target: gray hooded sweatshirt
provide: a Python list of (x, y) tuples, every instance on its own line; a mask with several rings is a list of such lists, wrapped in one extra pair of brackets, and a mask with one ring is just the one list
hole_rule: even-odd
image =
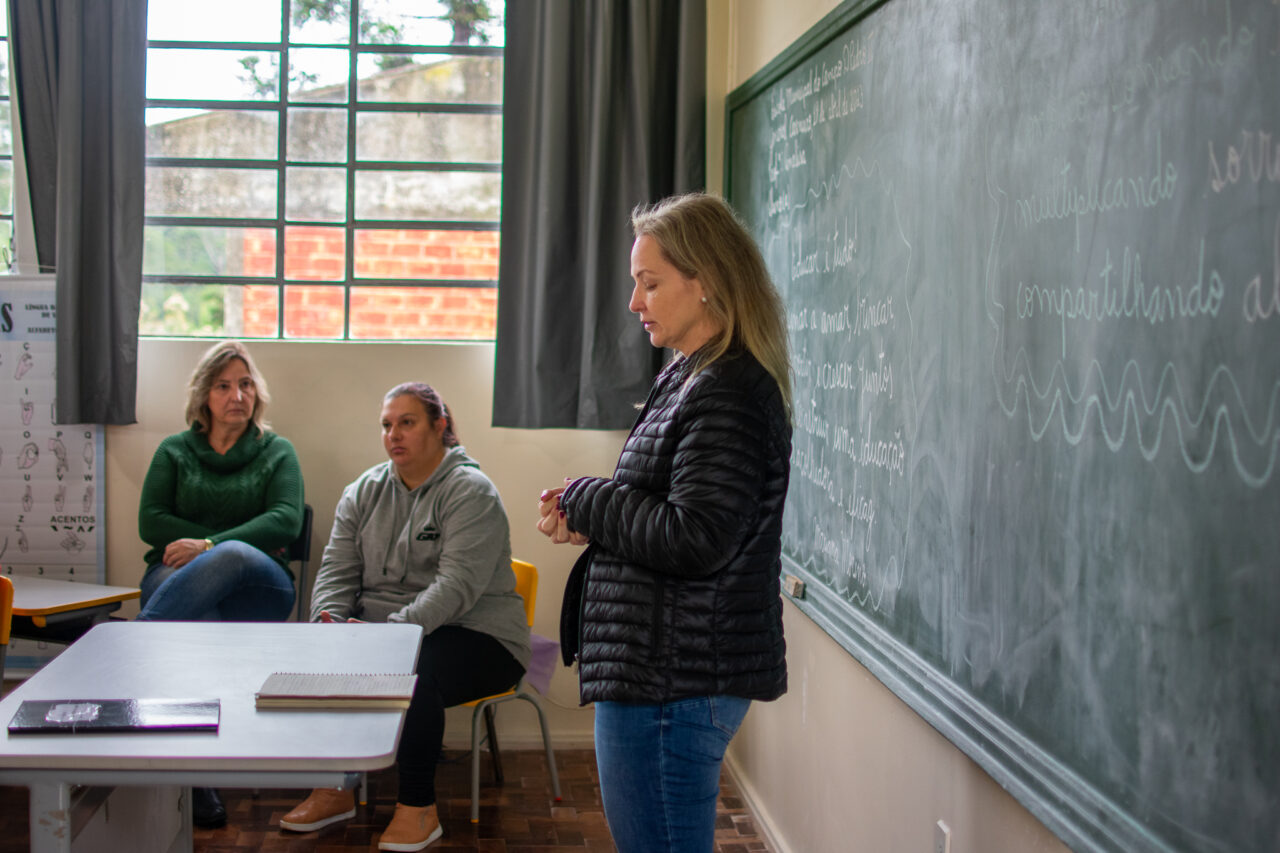
[(406, 622), (422, 626), (426, 634), (448, 623), (494, 636), (526, 669), (530, 660), (530, 632), (512, 570), (508, 519), (497, 489), (461, 446), (450, 448), (433, 474), (414, 490), (408, 490), (387, 461), (369, 469), (345, 489), (336, 508), (333, 527), (312, 592), (311, 619), (317, 622), (323, 609), (337, 618), (353, 617), (367, 621)]

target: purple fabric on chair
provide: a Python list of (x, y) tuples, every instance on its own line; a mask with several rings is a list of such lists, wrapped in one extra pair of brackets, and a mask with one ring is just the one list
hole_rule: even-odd
[(535, 634), (531, 634), (532, 657), (526, 675), (526, 681), (541, 694), (546, 695), (559, 657), (559, 643), (548, 638)]

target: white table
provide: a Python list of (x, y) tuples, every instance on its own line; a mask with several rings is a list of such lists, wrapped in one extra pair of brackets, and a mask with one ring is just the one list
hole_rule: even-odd
[[(26, 785), (31, 789), (30, 830), (32, 853), (70, 853), (74, 837), (105, 797), (72, 786), (143, 786), (160, 790), (153, 802), (175, 804), (176, 836), (160, 839), (157, 850), (191, 850), (190, 787), (352, 787), (361, 773), (393, 764), (404, 711), (256, 711), (254, 693), (271, 671), (412, 673), (416, 665), (422, 629), (408, 624), (375, 624), (115, 622), (97, 626), (0, 702), (0, 726), (6, 726), (23, 700), (141, 698), (220, 699), (221, 717), (218, 733), (171, 733), (11, 735), (0, 729), (0, 783)], [(143, 849), (142, 836), (164, 826), (166, 815), (145, 815), (132, 849)]]
[(125, 601), (138, 598), (141, 591), (137, 588), (110, 586), (18, 574), (9, 576), (14, 586), (13, 627), (15, 635), (34, 639), (70, 642), (94, 624), (103, 621)]

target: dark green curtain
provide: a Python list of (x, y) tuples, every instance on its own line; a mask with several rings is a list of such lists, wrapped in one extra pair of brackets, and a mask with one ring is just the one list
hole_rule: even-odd
[(629, 215), (634, 205), (705, 187), (705, 3), (674, 0), (514, 0), (507, 4), (504, 99), (502, 220), (493, 425), (502, 427), (629, 428), (663, 359), (626, 306), (631, 292)]
[(147, 0), (10, 0), (10, 29), (15, 59), (12, 77), (19, 110), (24, 154), (32, 202), (39, 270), (56, 273), (56, 420), (60, 423), (135, 423), (138, 323), (141, 282), (145, 140), (144, 120)]

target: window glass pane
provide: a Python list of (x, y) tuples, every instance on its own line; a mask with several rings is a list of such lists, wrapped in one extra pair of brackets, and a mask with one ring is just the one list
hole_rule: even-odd
[(271, 100), (278, 97), (279, 53), (218, 49), (176, 49), (150, 48), (147, 60), (147, 97), (155, 99), (218, 100)]
[(355, 339), (374, 340), (385, 339), (424, 339), (491, 340), (496, 336), (497, 288), (425, 287), (358, 287), (352, 289), (350, 300), (350, 338)]
[(13, 247), (12, 243), (13, 231), (13, 223), (11, 219), (0, 219), (0, 272), (9, 269), (13, 259)]
[(246, 218), (276, 218), (277, 172), (273, 169), (239, 169), (148, 166), (146, 170), (145, 214), (151, 216), (216, 216)]
[(344, 288), (340, 286), (308, 285), (287, 285), (285, 289), (285, 311), (284, 334), (290, 338), (343, 338)]
[(339, 281), (345, 278), (345, 227), (290, 226), (285, 228), (285, 278), (296, 280)]
[(491, 104), (500, 104), (502, 100), (502, 57), (452, 56), (445, 54), (362, 54), (357, 59), (358, 85), (358, 100), (364, 102), (420, 103), (425, 102)]
[(275, 111), (257, 110), (195, 110), (152, 108), (146, 110), (147, 138), (146, 155), (152, 157), (231, 158), (244, 159), (276, 159), (278, 143), (278, 115)]
[(450, 220), (498, 221), (500, 209), (501, 175), (497, 173), (457, 172), (436, 172), (364, 170), (356, 174), (355, 215), (357, 219), (400, 220)]
[(350, 37), (349, 3), (338, 2), (320, 3), (306, 3), (293, 0), (291, 6), (290, 41), (296, 43), (331, 44), (348, 44)]
[(501, 115), (386, 112), (362, 112), (356, 116), (356, 151), (358, 160), (498, 163), (501, 159)]
[(142, 286), (139, 332), (145, 335), (240, 337), (275, 337), (278, 309), (275, 286), (246, 286), (218, 284), (192, 284), (146, 281)]
[(199, 275), (274, 276), (276, 259), (275, 229), (258, 228), (148, 225), (144, 229), (143, 275)]
[(7, 0), (0, 0), (0, 36), (7, 36), (8, 15), (7, 10), (8, 4)]
[(292, 161), (316, 161), (345, 162), (347, 157), (347, 112), (343, 109), (290, 108), (288, 112), (288, 121), (286, 149), (288, 159)]
[[(13, 213), (12, 187), (13, 183), (13, 164), (12, 159), (0, 159), (0, 213), (8, 215)], [(1, 271), (4, 265), (0, 265)]]
[(279, 333), (279, 287), (275, 285), (249, 285), (241, 288), (243, 294), (241, 303), (242, 313), (241, 321), (243, 331), (236, 334), (246, 337), (277, 337)]
[(289, 52), (290, 73), (289, 78), (289, 93), (291, 101), (300, 101), (326, 103), (345, 103), (347, 99), (347, 81), (349, 73), (348, 51), (343, 50), (316, 48), (299, 48)]
[(312, 167), (289, 167), (286, 173), (286, 218), (292, 220), (321, 221), (346, 221), (346, 170), (339, 167), (322, 168)]
[[(13, 154), (10, 102), (8, 98), (0, 98), (0, 154), (9, 155)], [(4, 44), (0, 44), (1, 50)]]
[(219, 0), (215, 3), (192, 2), (192, 0), (149, 0), (147, 8), (148, 20), (148, 38), (154, 40), (222, 41), (251, 42), (279, 42), (281, 38), (281, 0)]
[(9, 58), (8, 47), (8, 40), (0, 40), (0, 88), (0, 95), (8, 96), (10, 92)]
[(505, 4), (497, 0), (467, 3), (413, 0), (363, 0), (360, 5), (360, 37), (362, 43), (371, 43), (503, 45), (504, 32), (502, 17)]
[(430, 230), (424, 229), (362, 229), (355, 232), (354, 274), (356, 278), (420, 280), (427, 279), (455, 279), (496, 280), (498, 267), (499, 231)]

